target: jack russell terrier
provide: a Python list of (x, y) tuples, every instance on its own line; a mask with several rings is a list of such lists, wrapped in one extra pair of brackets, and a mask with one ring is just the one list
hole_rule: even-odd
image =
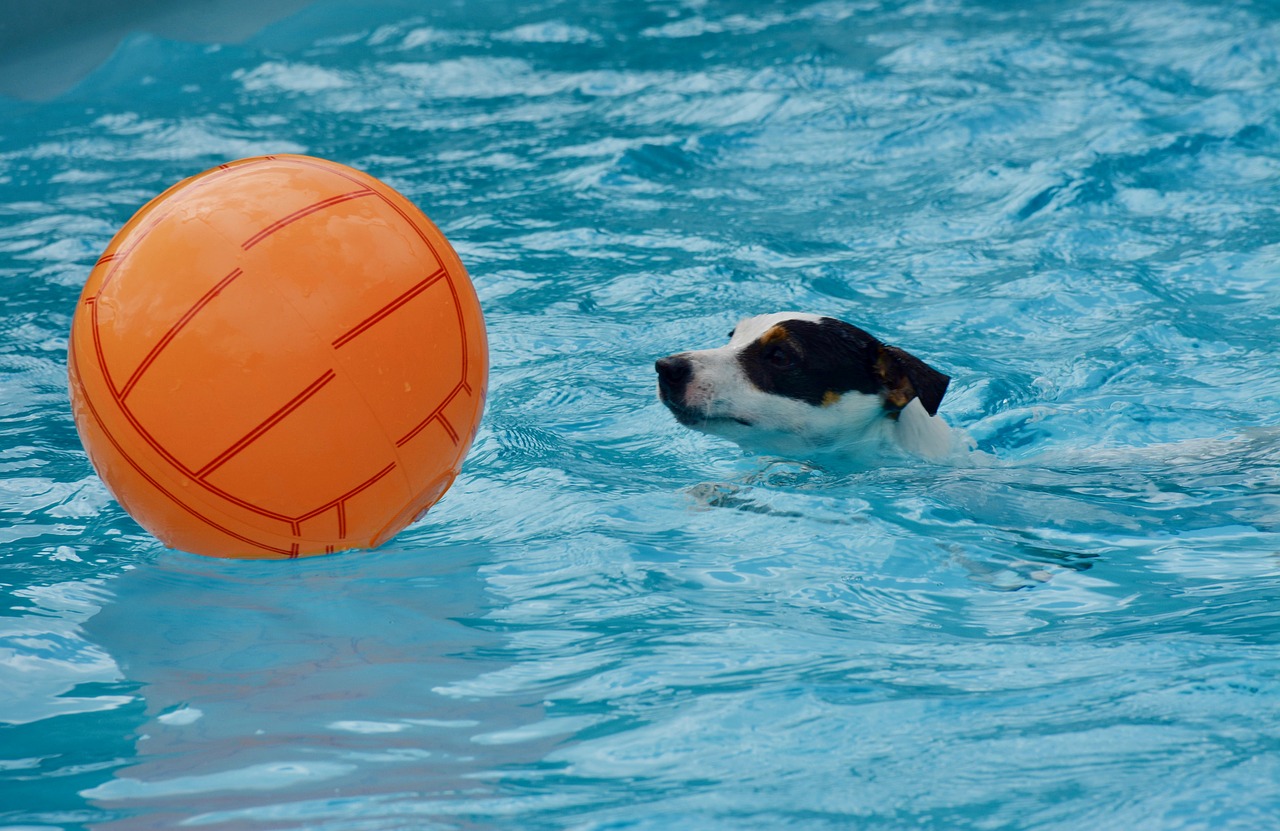
[(948, 456), (954, 447), (950, 428), (937, 412), (951, 379), (899, 348), (884, 344), (860, 328), (830, 317), (790, 312), (751, 317), (738, 323), (725, 347), (674, 354), (657, 360), (658, 396), (683, 426), (729, 439), (750, 450), (809, 460), (860, 460), (890, 449), (933, 460)]

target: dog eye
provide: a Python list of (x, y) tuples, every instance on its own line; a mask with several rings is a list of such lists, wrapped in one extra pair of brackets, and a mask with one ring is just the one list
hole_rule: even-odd
[(765, 361), (772, 367), (778, 369), (788, 369), (796, 365), (796, 361), (795, 356), (788, 350), (775, 346), (766, 350), (763, 356)]

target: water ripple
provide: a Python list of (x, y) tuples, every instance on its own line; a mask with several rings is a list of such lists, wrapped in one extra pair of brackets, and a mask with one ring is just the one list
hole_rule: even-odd
[[(1280, 19), (1269, 5), (1216, 2), (1009, 4), (942, 2), (669, 3), (404, 5), (325, 0), (239, 44), (195, 45), (139, 34), (62, 98), (0, 107), (0, 667), (7, 735), (0, 780), (27, 804), (0, 808), (8, 825), (596, 829), (1267, 827), (1276, 815), (1280, 500), (1276, 333), (1280, 318)], [(271, 152), (310, 152), (368, 169), (419, 202), (455, 243), (486, 306), (493, 369), (488, 412), (462, 476), (427, 517), (378, 551), (289, 564), (221, 563), (165, 551), (132, 523), (92, 473), (66, 408), (65, 337), (80, 284), (116, 228), (164, 186), (229, 158)], [(739, 316), (787, 307), (841, 315), (936, 364), (954, 378), (943, 411), (980, 449), (957, 465), (888, 464), (854, 473), (753, 456), (678, 426), (654, 397), (652, 361), (665, 353), (720, 343)]]

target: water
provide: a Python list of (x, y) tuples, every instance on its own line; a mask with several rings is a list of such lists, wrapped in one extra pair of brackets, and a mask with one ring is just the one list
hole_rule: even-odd
[[(0, 721), (0, 824), (22, 828), (485, 829), (1259, 829), (1280, 817), (1280, 78), (1280, 9), (1267, 2), (748, 2), (377, 4), (324, 0), (238, 44), (198, 45), (137, 34), (75, 89), (44, 103), (0, 103)], [(64, 357), (71, 310), (91, 264), (119, 225), (167, 184), (228, 159), (268, 152), (308, 152), (364, 168), (411, 196), (445, 230), (470, 268), (489, 318), (493, 369), (489, 411), (461, 479), (427, 518), (378, 551), (284, 563), (223, 562), (162, 550), (109, 499), (81, 452), (66, 405)], [(997, 461), (968, 467), (900, 463), (850, 475), (754, 456), (679, 427), (653, 397), (652, 359), (679, 349), (717, 345), (739, 316), (794, 307), (842, 316), (928, 360), (955, 378), (942, 412)]]

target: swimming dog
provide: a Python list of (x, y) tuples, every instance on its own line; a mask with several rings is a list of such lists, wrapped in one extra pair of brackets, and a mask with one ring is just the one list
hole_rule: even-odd
[(786, 312), (748, 318), (738, 323), (724, 347), (673, 354), (656, 361), (658, 396), (679, 422), (687, 427), (734, 441), (746, 449), (806, 460), (863, 459), (885, 449), (930, 459), (941, 459), (952, 450), (951, 430), (937, 412), (951, 379), (900, 348), (886, 345), (862, 329), (832, 317)]

